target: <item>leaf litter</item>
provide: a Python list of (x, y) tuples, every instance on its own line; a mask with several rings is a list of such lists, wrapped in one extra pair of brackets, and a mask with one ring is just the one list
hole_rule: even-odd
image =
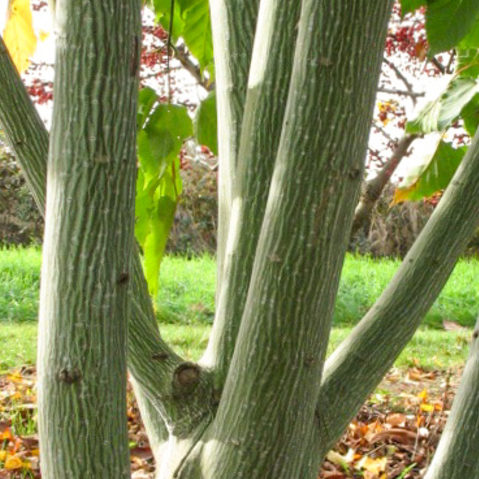
[[(409, 369), (392, 369), (375, 392), (363, 406), (334, 448), (328, 453), (317, 479), (421, 479), (431, 460), (448, 416), (460, 374), (458, 369), (443, 371), (426, 371), (417, 366)], [(34, 479), (41, 478), (39, 462), (40, 453), (37, 433), (36, 382), (36, 373), (34, 367), (25, 367), (0, 376), (0, 479)], [(152, 479), (154, 470), (153, 456), (132, 391), (129, 386), (127, 416), (129, 433), (132, 479)]]

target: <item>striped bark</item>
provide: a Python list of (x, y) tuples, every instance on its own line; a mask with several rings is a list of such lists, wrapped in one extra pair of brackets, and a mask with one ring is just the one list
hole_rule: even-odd
[(38, 380), (39, 429), (42, 477), (47, 479), (116, 477), (130, 477), (129, 453), (126, 419), (126, 357), (127, 321), (129, 312), (128, 289), (133, 228), (135, 187), (135, 131), (141, 22), (139, 3), (135, 0), (124, 1), (121, 9), (113, 0), (77, 2), (73, 0), (62, 0), (56, 7), (57, 38), (53, 120), (48, 163), (47, 196), (39, 313)]
[[(280, 137), (290, 81), (300, 8), (301, 4), (296, 0), (287, 0), (280, 6), (273, 0), (261, 2), (251, 64), (252, 68), (249, 78), (241, 132), (241, 139), (233, 188), (232, 210), (229, 225), (226, 249), (223, 254), (223, 278), (217, 295), (216, 314), (207, 350), (201, 362), (215, 370), (217, 387), (222, 387), (234, 349), (248, 290), (259, 234), (264, 215), (268, 193)], [(275, 71), (275, 76), (265, 76), (264, 72)]]
[(470, 353), (448, 420), (432, 462), (424, 479), (458, 479), (479, 477), (479, 343), (479, 319), (473, 333)]
[(240, 136), (247, 82), (255, 31), (257, 16), (260, 0), (210, 0), (210, 7), (214, 49), (218, 122), (218, 146), (220, 162), (218, 180), (218, 220), (217, 243), (217, 276), (218, 292), (221, 288), (224, 256), (229, 226), (234, 182), (237, 165)]

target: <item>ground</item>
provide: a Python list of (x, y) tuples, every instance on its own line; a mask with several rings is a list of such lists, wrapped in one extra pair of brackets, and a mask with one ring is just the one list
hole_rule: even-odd
[[(329, 453), (317, 479), (344, 479), (348, 478), (379, 479), (419, 479), (430, 462), (446, 420), (459, 379), (460, 368), (438, 371), (426, 371), (417, 367), (407, 368), (393, 368), (360, 411), (334, 449)], [(0, 376), (0, 479), (40, 478), (38, 441), (36, 433), (35, 372), (34, 367), (25, 367)], [(153, 465), (152, 456), (131, 389), (128, 393), (128, 419), (131, 454), (132, 479), (152, 479)]]

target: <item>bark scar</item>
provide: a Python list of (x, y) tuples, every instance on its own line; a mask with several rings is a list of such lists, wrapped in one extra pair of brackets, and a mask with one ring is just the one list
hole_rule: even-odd
[(82, 376), (81, 371), (77, 368), (68, 369), (66, 368), (62, 368), (58, 373), (58, 377), (59, 381), (63, 382), (69, 385), (70, 385), (81, 380)]

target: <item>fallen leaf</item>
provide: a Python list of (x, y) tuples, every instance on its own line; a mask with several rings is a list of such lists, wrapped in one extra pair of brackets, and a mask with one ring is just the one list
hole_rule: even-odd
[(23, 462), (18, 456), (14, 455), (8, 455), (8, 456), (5, 461), (4, 468), (8, 470), (15, 470), (23, 468), (24, 464)]

